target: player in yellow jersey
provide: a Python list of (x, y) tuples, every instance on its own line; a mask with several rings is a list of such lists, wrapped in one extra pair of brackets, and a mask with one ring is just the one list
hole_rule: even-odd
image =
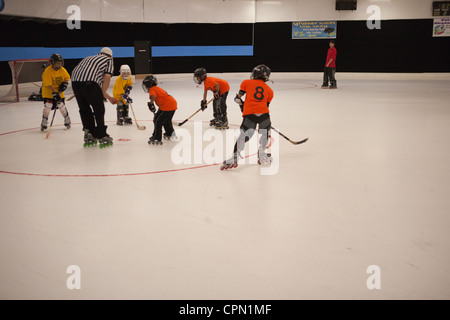
[(122, 65), (120, 69), (120, 74), (117, 78), (114, 85), (113, 90), (113, 95), (118, 101), (116, 109), (117, 109), (117, 125), (132, 124), (132, 119), (128, 116), (129, 112), (129, 103), (132, 103), (132, 100), (129, 96), (130, 90), (131, 92), (133, 82), (132, 79), (131, 71), (128, 65)]
[(41, 131), (47, 130), (48, 121), (48, 117), (51, 111), (57, 108), (59, 109), (64, 118), (64, 124), (68, 130), (71, 126), (71, 121), (65, 103), (64, 91), (66, 90), (70, 76), (65, 68), (63, 67), (64, 61), (61, 55), (53, 53), (50, 59), (51, 65), (44, 70), (42, 77), (43, 84), (42, 85), (42, 96), (44, 100), (44, 106), (41, 125)]

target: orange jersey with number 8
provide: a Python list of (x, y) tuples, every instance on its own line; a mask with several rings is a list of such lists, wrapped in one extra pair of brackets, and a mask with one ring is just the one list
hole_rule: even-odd
[(243, 115), (254, 114), (258, 114), (269, 113), (268, 103), (272, 102), (273, 96), (273, 90), (262, 80), (245, 80), (241, 83), (240, 90), (245, 92), (245, 99), (243, 111)]

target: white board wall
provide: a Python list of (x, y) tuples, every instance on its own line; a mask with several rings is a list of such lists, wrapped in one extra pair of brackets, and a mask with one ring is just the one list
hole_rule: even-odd
[(67, 8), (72, 5), (77, 5), (80, 9), (81, 21), (153, 22), (158, 23), (242, 23), (319, 20), (367, 20), (371, 14), (366, 12), (369, 6), (376, 5), (380, 8), (381, 20), (402, 19), (417, 19), (432, 18), (432, 0), (358, 0), (358, 9), (354, 11), (335, 11), (335, 0), (125, 0), (15, 0), (5, 0), (5, 8), (0, 14), (55, 19), (68, 19), (73, 12), (67, 12)]
[(341, 11), (335, 10), (335, 0), (316, 0), (312, 1), (298, 0), (288, 0), (276, 1), (263, 0), (257, 1), (256, 12), (256, 22), (296, 21), (321, 20), (367, 20), (373, 12), (367, 13), (367, 9), (371, 6), (375, 5), (380, 8), (381, 20), (406, 19), (421, 19), (432, 18), (432, 6), (433, 0), (357, 0), (357, 10), (353, 11)]

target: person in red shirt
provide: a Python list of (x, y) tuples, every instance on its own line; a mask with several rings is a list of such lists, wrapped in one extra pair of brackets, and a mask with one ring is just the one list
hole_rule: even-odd
[[(240, 85), (240, 89), (234, 100), (240, 106), (243, 117), (243, 121), (240, 128), (241, 132), (234, 147), (233, 157), (223, 162), (220, 170), (233, 168), (237, 167), (238, 157), (245, 146), (245, 143), (250, 140), (254, 133), (258, 124), (258, 133), (262, 135), (259, 142), (258, 159), (258, 164), (269, 164), (272, 160), (271, 155), (265, 152), (268, 145), (268, 141), (270, 134), (271, 122), (269, 112), (269, 105), (273, 98), (273, 90), (265, 83), (269, 80), (271, 69), (265, 65), (257, 65), (252, 72), (251, 79), (244, 80)], [(245, 102), (241, 99), (244, 95), (246, 96)]]
[[(174, 133), (175, 132), (172, 123), (172, 119), (177, 108), (177, 101), (163, 89), (157, 86), (158, 82), (156, 77), (152, 75), (149, 75), (144, 78), (142, 85), (144, 91), (149, 93), (150, 101), (148, 104), (149, 110), (155, 114), (153, 119), (154, 125), (154, 131), (148, 142), (150, 144), (157, 144), (162, 145), (162, 127), (165, 131), (164, 138), (170, 140), (175, 138)], [(159, 108), (157, 112), (156, 111), (155, 103)]]
[(214, 93), (213, 110), (213, 118), (210, 122), (210, 126), (213, 126), (218, 129), (228, 129), (227, 108), (226, 101), (230, 87), (227, 81), (217, 78), (207, 76), (206, 68), (197, 68), (194, 72), (194, 82), (198, 84), (204, 83), (204, 91), (203, 98), (201, 104), (202, 111), (206, 110), (207, 104), (206, 100), (208, 91), (212, 91)]
[[(335, 76), (336, 60), (337, 52), (335, 46), (335, 40), (330, 40), (329, 44), (330, 48), (328, 50), (325, 67), (323, 80), (323, 84), (321, 88), (324, 89), (330, 88), (331, 89), (337, 89), (337, 86)], [(328, 87), (328, 84), (330, 80), (330, 87)]]

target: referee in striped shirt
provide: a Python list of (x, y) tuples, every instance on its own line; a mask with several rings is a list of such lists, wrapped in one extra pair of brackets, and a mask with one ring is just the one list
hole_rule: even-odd
[(95, 139), (110, 140), (112, 143), (112, 139), (106, 132), (106, 128), (104, 120), (105, 111), (104, 97), (112, 104), (116, 104), (117, 100), (109, 95), (107, 92), (114, 69), (113, 65), (112, 52), (110, 48), (104, 47), (97, 55), (86, 57), (73, 69), (72, 76), (72, 87), (79, 107), (79, 111), (85, 133), (85, 138), (90, 133)]

